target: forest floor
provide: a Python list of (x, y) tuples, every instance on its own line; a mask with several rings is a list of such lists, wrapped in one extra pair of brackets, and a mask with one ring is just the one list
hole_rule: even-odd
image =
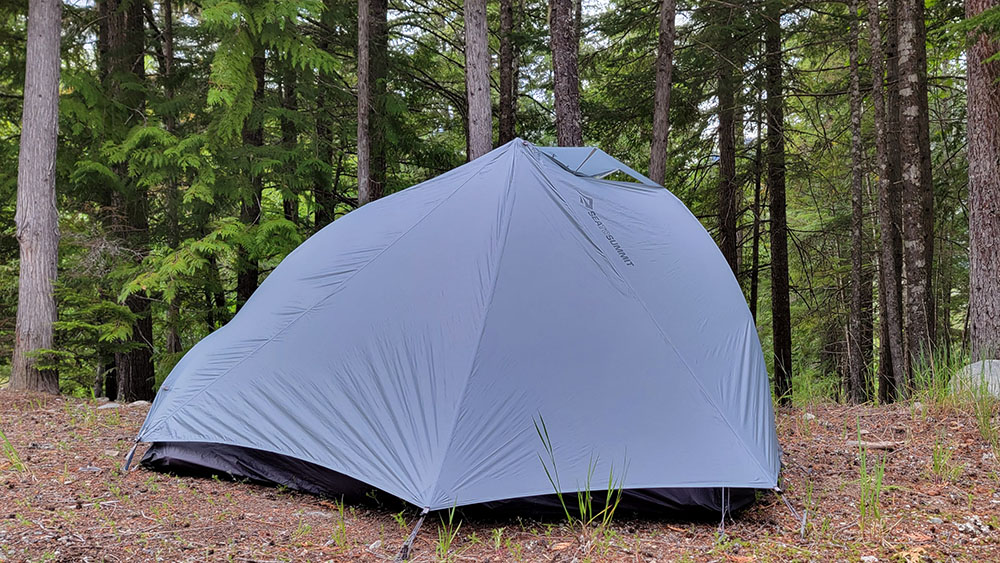
[[(804, 532), (775, 494), (764, 494), (755, 505), (736, 514), (720, 536), (717, 521), (615, 519), (608, 527), (571, 525), (559, 520), (542, 521), (529, 517), (456, 522), (451, 528), (431, 513), (415, 541), (411, 560), (492, 561), (863, 561), (1000, 561), (1000, 465), (981, 431), (974, 403), (944, 400), (881, 407), (820, 404), (778, 412), (778, 435), (785, 452), (785, 485), (792, 504), (809, 512)], [(206, 478), (178, 477), (141, 469), (122, 474), (118, 469), (149, 407), (138, 406), (98, 409), (101, 402), (0, 391), (0, 443), (7, 455), (0, 455), (0, 561), (313, 561), (392, 560), (416, 519), (417, 511), (346, 505), (277, 488)], [(891, 449), (866, 449), (865, 456), (851, 440), (890, 442)]]

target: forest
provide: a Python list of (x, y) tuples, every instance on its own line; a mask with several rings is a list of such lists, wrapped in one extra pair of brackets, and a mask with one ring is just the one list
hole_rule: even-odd
[(75, 2), (21, 0), (0, 5), (0, 216), (0, 384), (72, 395), (148, 399), (187, 349), (231, 319), (271, 270), (307, 237), (363, 204), (441, 174), (518, 136), (538, 145), (598, 146), (676, 193), (712, 233), (740, 283), (758, 328), (778, 402), (821, 397), (847, 402), (891, 402), (934, 383), (941, 366), (997, 356), (1000, 338), (1000, 10), (994, 0), (906, 0), (679, 2), (541, 0), (358, 0), (106, 0)]

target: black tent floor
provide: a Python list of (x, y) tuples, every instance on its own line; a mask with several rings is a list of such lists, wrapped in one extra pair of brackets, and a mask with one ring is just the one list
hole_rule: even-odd
[[(361, 481), (313, 463), (295, 458), (261, 450), (224, 444), (197, 442), (154, 442), (144, 455), (140, 464), (148, 469), (186, 475), (227, 477), (233, 479), (278, 486), (353, 503), (363, 503), (390, 496)], [(745, 488), (657, 488), (623, 490), (615, 515), (626, 513), (641, 517), (702, 518), (720, 515), (724, 502), (731, 513), (745, 507), (755, 501), (757, 490)], [(496, 501), (461, 508), (463, 514), (496, 516), (529, 514), (540, 517), (564, 515), (563, 505), (556, 494), (548, 494)], [(606, 491), (592, 491), (593, 504), (599, 512), (607, 496)], [(563, 499), (572, 513), (577, 511), (577, 495), (563, 494)]]

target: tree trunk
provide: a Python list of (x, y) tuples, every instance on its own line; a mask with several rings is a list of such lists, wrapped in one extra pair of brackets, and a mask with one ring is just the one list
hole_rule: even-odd
[[(145, 80), (145, 54), (144, 3), (121, 0), (106, 0), (107, 24), (101, 29), (106, 32), (108, 89), (110, 96), (123, 106), (123, 111), (110, 111), (108, 115), (108, 129), (119, 143), (145, 112), (145, 95), (142, 86)], [(153, 329), (150, 300), (144, 295), (134, 293), (126, 298), (125, 304), (135, 318), (130, 336), (124, 344), (123, 350), (115, 354), (119, 398), (124, 401), (151, 400), (154, 395), (155, 374), (152, 358)], [(122, 184), (122, 189), (113, 192), (111, 198), (113, 210), (112, 229), (121, 238), (136, 262), (140, 262), (149, 250), (148, 194), (146, 189), (130, 178), (127, 162), (112, 166)]]
[(735, 111), (734, 91), (735, 87), (731, 59), (720, 55), (717, 61), (718, 69), (717, 99), (719, 163), (718, 204), (719, 246), (734, 275), (739, 276), (739, 269), (737, 251), (737, 218), (739, 205), (736, 182)]
[(490, 56), (488, 46), (487, 29), (486, 0), (464, 0), (465, 46), (465, 77), (469, 120), (468, 159), (472, 160), (484, 155), (492, 149), (492, 123), (490, 77)]
[(554, 85), (557, 142), (559, 146), (583, 146), (579, 87), (578, 64), (578, 50), (579, 36), (577, 28), (577, 15), (574, 0), (550, 0), (549, 9), (549, 17)]
[[(173, 81), (174, 53), (172, 0), (166, 0), (162, 3), (164, 20), (162, 37), (163, 49), (163, 81), (165, 97), (169, 100), (174, 98)], [(166, 192), (166, 215), (169, 243), (171, 249), (175, 250), (179, 247), (181, 239), (180, 226), (180, 209), (181, 199), (176, 179), (172, 177), (167, 181)], [(175, 297), (175, 301), (168, 303), (167, 320), (166, 350), (168, 354), (179, 354), (183, 349), (180, 334), (180, 309)], [(165, 127), (167, 131), (173, 133), (176, 125), (174, 117), (172, 113), (165, 116)]]
[(903, 239), (905, 326), (908, 357), (911, 367), (923, 363), (931, 352), (934, 338), (931, 274), (933, 251), (933, 192), (930, 155), (924, 10), (924, 0), (898, 0), (899, 40), (900, 154), (902, 161), (902, 185)]
[(858, 58), (859, 22), (857, 0), (851, 0), (849, 4), (851, 23), (849, 54), (850, 77), (851, 151), (852, 178), (851, 187), (852, 215), (851, 240), (851, 295), (847, 341), (848, 363), (846, 393), (849, 402), (856, 404), (868, 401), (870, 397), (869, 384), (869, 370), (872, 349), (871, 334), (871, 282), (864, 263), (865, 246), (864, 233), (864, 206), (862, 148), (862, 106)]
[[(1000, 50), (1000, 42), (992, 41), (986, 33), (975, 33), (967, 52), (968, 88), (968, 135), (970, 234), (970, 328), (972, 359), (1000, 359), (1000, 144), (1000, 61), (985, 61)], [(999, 5), (997, 0), (966, 0), (966, 16), (970, 18)]]
[[(295, 162), (291, 160), (287, 171), (288, 183), (283, 194), (283, 213), (286, 219), (297, 224), (299, 212), (299, 196), (297, 187), (292, 180), (295, 176)], [(283, 78), (282, 107), (287, 113), (292, 114), (298, 111), (296, 84), (296, 70), (290, 61), (286, 61)], [(282, 142), (284, 150), (290, 153), (296, 149), (298, 132), (294, 121), (288, 117), (281, 120)]]
[(52, 370), (39, 370), (35, 368), (36, 359), (29, 355), (35, 350), (53, 348), (53, 323), (58, 318), (53, 288), (57, 275), (59, 231), (56, 203), (55, 176), (57, 145), (62, 0), (30, 0), (29, 5), (25, 83), (17, 183), (16, 234), (20, 247), (19, 291), (10, 385), (11, 389), (25, 389), (59, 393), (58, 373)]
[(676, 0), (661, 0), (659, 12), (659, 34), (656, 64), (656, 78), (654, 98), (653, 125), (649, 171), (650, 179), (663, 186), (665, 180), (669, 130), (669, 112), (672, 81), (673, 57), (675, 34), (675, 22)]
[(762, 99), (758, 92), (757, 106), (755, 110), (756, 118), (756, 134), (754, 166), (754, 180), (753, 219), (752, 249), (750, 279), (750, 292), (749, 305), (752, 316), (756, 324), (759, 297), (760, 243), (761, 194), (763, 162), (763, 143), (761, 112)]
[[(250, 193), (243, 197), (240, 208), (240, 221), (249, 228), (260, 223), (261, 201), (263, 189), (263, 178), (252, 170), (253, 162), (259, 155), (253, 148), (263, 147), (263, 137), (264, 133), (260, 105), (264, 94), (265, 84), (266, 61), (263, 47), (259, 47), (252, 60), (252, 65), (256, 83), (254, 98), (254, 109), (243, 126), (242, 137), (245, 145), (252, 147), (247, 171), (250, 179)], [(258, 287), (260, 274), (258, 261), (252, 250), (242, 247), (238, 251), (238, 265), (236, 295), (237, 312), (244, 305)]]
[(766, 88), (767, 94), (766, 106), (767, 118), (768, 162), (767, 179), (770, 198), (771, 280), (774, 366), (774, 393), (781, 405), (791, 404), (792, 358), (789, 283), (785, 186), (785, 171), (781, 33), (780, 22), (782, 3), (778, 0), (769, 0), (766, 6), (765, 43)]
[(357, 159), (358, 181), (358, 204), (363, 205), (383, 196), (386, 173), (385, 120), (385, 109), (387, 65), (387, 0), (359, 0), (358, 31), (358, 136)]
[(517, 99), (516, 63), (514, 53), (514, 19), (513, 0), (500, 0), (500, 45), (499, 68), (500, 92), (499, 106), (500, 112), (499, 118), (498, 143), (501, 145), (515, 139)]
[[(326, 94), (325, 74), (318, 70), (316, 74), (316, 106), (315, 135), (316, 157), (327, 166), (332, 165), (334, 148), (331, 111)], [(334, 220), (336, 199), (331, 186), (329, 175), (321, 168), (313, 177), (313, 196), (315, 207), (313, 228), (316, 232)], [(323, 30), (317, 45), (320, 49), (332, 54), (330, 35), (337, 26), (334, 0), (324, 0), (325, 8), (322, 16)]]
[[(897, 191), (894, 185), (892, 168), (894, 155), (890, 151), (892, 146), (893, 136), (889, 128), (893, 121), (892, 114), (894, 108), (891, 92), (887, 106), (883, 78), (883, 61), (889, 62), (888, 57), (883, 56), (878, 0), (869, 0), (869, 35), (872, 48), (871, 61), (876, 154), (876, 175), (878, 179), (878, 215), (880, 226), (880, 267), (879, 292), (880, 322), (880, 369), (879, 398), (884, 402), (905, 397), (909, 388), (909, 379), (905, 368), (900, 277), (901, 260), (898, 215), (898, 198), (893, 196)], [(888, 46), (892, 45), (892, 27), (890, 23)], [(894, 17), (890, 8), (889, 17)]]

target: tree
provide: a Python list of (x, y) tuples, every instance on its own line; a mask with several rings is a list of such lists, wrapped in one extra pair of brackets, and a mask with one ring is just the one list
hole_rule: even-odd
[[(879, 396), (882, 401), (904, 398), (909, 387), (908, 375), (905, 368), (901, 292), (901, 236), (898, 218), (898, 185), (894, 183), (893, 159), (899, 155), (892, 152), (892, 136), (889, 132), (894, 106), (891, 100), (887, 103), (885, 94), (884, 63), (890, 58), (883, 53), (878, 0), (869, 0), (868, 12), (872, 75), (872, 96), (874, 116), (876, 156), (875, 154), (878, 200), (877, 205), (880, 228), (879, 285), (880, 331), (880, 355)], [(888, 45), (893, 45), (891, 23)], [(894, 76), (890, 65), (888, 76)], [(888, 16), (894, 17), (891, 8)]]
[(490, 95), (490, 59), (487, 37), (486, 0), (464, 0), (466, 71), (465, 75), (469, 122), (468, 145), (468, 160), (476, 159), (492, 150), (492, 119)]
[(782, 75), (782, 49), (780, 20), (782, 8), (781, 0), (768, 0), (765, 6), (765, 43), (767, 138), (767, 181), (770, 199), (771, 283), (774, 367), (774, 393), (781, 404), (791, 404), (792, 355), (791, 322), (786, 207), (784, 119), (784, 105)]
[(717, 86), (716, 91), (717, 101), (719, 165), (718, 198), (718, 210), (719, 246), (734, 275), (739, 276), (737, 232), (737, 220), (739, 200), (736, 182), (736, 130), (735, 126), (736, 108), (736, 86), (733, 42), (735, 38), (732, 29), (732, 7), (728, 5), (721, 5), (713, 8), (716, 15), (715, 22), (717, 38), (716, 51)]
[(363, 205), (383, 196), (386, 173), (385, 129), (386, 75), (388, 61), (387, 28), (387, 0), (358, 0), (358, 123), (357, 146), (358, 204)]
[(504, 144), (515, 138), (517, 102), (517, 64), (515, 60), (515, 45), (514, 38), (515, 28), (513, 0), (500, 0), (500, 43), (499, 66), (499, 85), (500, 89), (499, 104), (500, 113), (499, 117), (498, 140), (499, 144)]
[(578, 61), (579, 38), (577, 26), (578, 22), (574, 0), (550, 0), (549, 23), (552, 55), (557, 142), (559, 146), (579, 146), (583, 144), (579, 88)]
[(913, 366), (925, 361), (931, 352), (934, 335), (933, 310), (931, 285), (933, 250), (933, 190), (931, 174), (926, 48), (926, 34), (924, 18), (924, 0), (898, 0), (899, 48), (900, 149), (902, 182), (903, 243), (903, 257), (905, 277), (905, 330), (909, 365)]
[(663, 185), (665, 180), (669, 130), (669, 115), (675, 33), (675, 22), (676, 0), (661, 0), (659, 11), (657, 56), (655, 66), (656, 80), (654, 94), (653, 127), (650, 155), (649, 176), (654, 182)]
[[(249, 180), (249, 189), (243, 194), (240, 204), (240, 221), (249, 229), (261, 222), (261, 201), (263, 193), (263, 178), (260, 171), (255, 170), (260, 153), (260, 149), (264, 144), (264, 130), (261, 104), (265, 94), (266, 57), (264, 48), (258, 38), (251, 64), (255, 86), (252, 98), (254, 109), (243, 124), (242, 137), (244, 145), (250, 149), (245, 173)], [(238, 250), (238, 264), (236, 294), (236, 303), (237, 309), (241, 308), (258, 288), (260, 274), (259, 263), (252, 245), (243, 245)]]
[[(967, 51), (968, 95), (968, 125), (970, 272), (969, 324), (973, 359), (1000, 359), (1000, 60), (995, 56), (1000, 50), (1000, 43), (981, 30), (972, 33)], [(966, 18), (976, 18), (991, 8), (996, 13), (999, 5), (996, 0), (966, 0)]]
[(852, 211), (851, 234), (851, 294), (848, 336), (847, 340), (848, 360), (847, 397), (853, 403), (861, 403), (869, 400), (869, 370), (872, 354), (871, 278), (864, 262), (865, 254), (864, 199), (862, 152), (862, 100), (860, 88), (858, 49), (860, 19), (858, 15), (857, 0), (851, 0), (849, 4), (850, 12), (850, 43), (849, 47), (851, 135), (851, 189)]
[(58, 316), (53, 291), (57, 274), (59, 230), (55, 191), (60, 67), (61, 0), (30, 0), (29, 5), (23, 111), (17, 179), (16, 231), (20, 249), (20, 270), (14, 351), (11, 369), (11, 388), (59, 393), (59, 381), (57, 371), (36, 369), (35, 351), (53, 348), (53, 323)]
[[(106, 0), (103, 4), (108, 18), (102, 29), (106, 34), (107, 58), (107, 89), (116, 105), (107, 115), (108, 127), (117, 143), (125, 142), (132, 128), (138, 126), (146, 106), (145, 79), (145, 52), (144, 3), (126, 0)], [(125, 342), (124, 349), (115, 354), (119, 398), (125, 401), (150, 400), (154, 397), (154, 368), (152, 358), (153, 327), (150, 298), (137, 293), (130, 293), (124, 301), (133, 317), (131, 333)], [(149, 252), (148, 192), (145, 186), (131, 177), (127, 161), (115, 158), (113, 169), (119, 183), (111, 195), (112, 228), (130, 252), (133, 261), (138, 265)]]

